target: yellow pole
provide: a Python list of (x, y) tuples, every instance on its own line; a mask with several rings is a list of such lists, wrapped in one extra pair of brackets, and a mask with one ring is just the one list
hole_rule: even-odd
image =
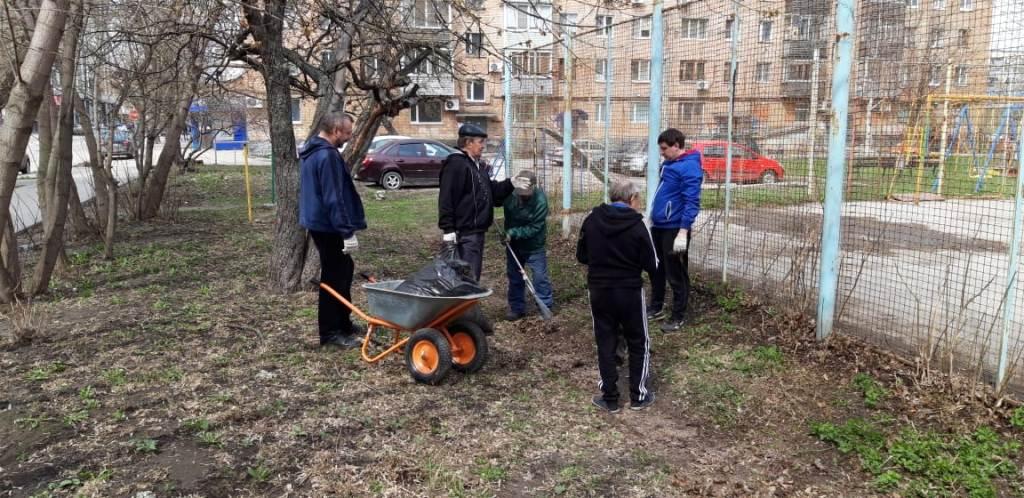
[(246, 191), (247, 198), (248, 218), (250, 225), (254, 222), (252, 191), (249, 170), (249, 153), (248, 144), (243, 144), (243, 160)]
[(915, 188), (915, 205), (919, 204), (921, 196), (921, 187), (925, 163), (928, 157), (928, 142), (930, 131), (931, 110), (932, 102), (932, 96), (929, 95), (926, 99), (925, 120), (921, 135), (921, 150)]

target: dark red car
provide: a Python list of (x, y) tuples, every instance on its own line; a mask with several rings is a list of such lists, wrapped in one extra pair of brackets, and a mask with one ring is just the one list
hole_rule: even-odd
[(385, 144), (366, 155), (355, 175), (355, 179), (375, 183), (387, 190), (396, 190), (405, 186), (438, 186), (441, 167), (445, 158), (457, 150), (434, 140), (420, 139), (396, 139)]

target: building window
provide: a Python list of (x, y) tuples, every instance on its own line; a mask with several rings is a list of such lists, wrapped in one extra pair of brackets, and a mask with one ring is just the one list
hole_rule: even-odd
[(533, 76), (548, 77), (551, 73), (551, 64), (552, 62), (551, 53), (546, 51), (541, 52), (535, 51), (517, 52), (512, 54), (511, 58), (513, 75), (518, 76)]
[(810, 120), (810, 109), (808, 104), (799, 104), (794, 108), (795, 114), (795, 120), (801, 122), (805, 122)]
[[(434, 76), (450, 74), (452, 66), (450, 56), (446, 51), (433, 51), (422, 60), (417, 66), (412, 69), (411, 74), (423, 76)], [(420, 53), (414, 53), (408, 56), (403, 56), (402, 65), (404, 66), (417, 57)]]
[(631, 61), (631, 79), (635, 82), (650, 82), (650, 59), (635, 59)]
[(755, 80), (756, 82), (763, 83), (769, 82), (770, 78), (770, 63), (758, 63), (756, 67)]
[(930, 37), (929, 44), (931, 48), (940, 48), (944, 47), (944, 28), (933, 28), (930, 33)]
[(551, 18), (551, 5), (533, 5), (529, 3), (509, 3), (505, 5), (506, 29), (513, 31), (535, 31), (533, 32), (549, 31), (548, 22)]
[(933, 9), (936, 10), (944, 10), (946, 6), (946, 0), (933, 0)]
[(299, 123), (302, 121), (301, 104), (301, 98), (291, 98), (291, 119), (293, 123)]
[(448, 15), (448, 4), (434, 0), (413, 0), (413, 11), (412, 19), (414, 27), (435, 29), (443, 27), (446, 23)]
[(649, 107), (649, 103), (645, 102), (637, 102), (632, 104), (631, 113), (631, 123), (648, 123)]
[(699, 102), (681, 102), (679, 105), (679, 114), (678, 119), (681, 124), (686, 125), (691, 125), (687, 128), (698, 128), (703, 121), (704, 104)]
[(559, 16), (559, 32), (575, 35), (577, 31), (578, 21), (578, 15), (575, 13), (561, 13)]
[(929, 79), (929, 86), (935, 87), (940, 86), (943, 80), (944, 69), (943, 65), (936, 64), (931, 67)]
[(687, 39), (705, 39), (708, 20), (705, 18), (682, 18), (682, 38)]
[(812, 65), (809, 63), (791, 63), (786, 65), (784, 77), (785, 81), (810, 81)]
[(974, 1), (972, 0), (961, 0), (960, 6), (960, 10), (963, 11), (969, 11), (973, 10), (974, 6)]
[(633, 24), (633, 38), (638, 39), (649, 39), (651, 36), (651, 27), (652, 17), (643, 17), (635, 20)]
[(760, 22), (759, 29), (759, 42), (763, 43), (767, 43), (771, 41), (772, 33), (773, 21), (764, 20)]
[(600, 82), (604, 82), (609, 80), (606, 78), (610, 78), (608, 68), (608, 59), (600, 59), (595, 62), (595, 71), (596, 81)]
[(595, 118), (596, 122), (603, 123), (607, 122), (607, 108), (604, 103), (597, 103), (595, 109)]
[(479, 57), (483, 56), (483, 40), (482, 33), (466, 33), (466, 51), (467, 55), (472, 56)]
[(466, 97), (469, 102), (482, 102), (486, 100), (485, 89), (485, 82), (481, 78), (476, 80), (471, 80), (466, 82)]
[(964, 65), (960, 65), (955, 68), (955, 77), (956, 85), (960, 87), (965, 87), (968, 83), (968, 67)]
[(696, 81), (705, 79), (705, 61), (681, 61), (679, 77), (680, 81)]
[(962, 48), (967, 48), (969, 45), (969, 41), (970, 31), (967, 29), (960, 29), (958, 36), (958, 46)]
[(732, 33), (734, 26), (734, 18), (730, 17), (726, 19), (724, 35), (725, 40), (732, 40)]
[(811, 28), (812, 16), (790, 15), (788, 23), (792, 29), (793, 35), (789, 35), (795, 40), (804, 41), (811, 39)]
[(919, 0), (907, 0), (907, 3), (908, 7), (913, 8), (918, 8), (919, 6)]
[(606, 37), (612, 34), (612, 29), (613, 17), (611, 16), (602, 15), (597, 17), (597, 26), (602, 29), (600, 37)]
[(906, 27), (904, 33), (904, 46), (907, 48), (912, 49), (916, 48), (917, 41), (916, 38), (916, 29), (913, 27)]
[[(729, 84), (732, 79), (732, 67), (731, 62), (724, 62), (724, 70), (722, 75), (722, 79), (723, 83)], [(737, 76), (739, 73), (740, 62), (737, 62), (736, 66), (736, 70)]]
[(425, 101), (417, 104), (410, 109), (411, 115), (411, 122), (415, 124), (440, 124), (442, 121), (443, 106), (441, 101)]

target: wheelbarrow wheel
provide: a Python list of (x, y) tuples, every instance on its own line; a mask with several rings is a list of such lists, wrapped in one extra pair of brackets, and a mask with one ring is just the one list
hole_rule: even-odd
[(438, 330), (426, 328), (417, 331), (410, 338), (406, 347), (406, 365), (412, 377), (418, 382), (433, 385), (439, 383), (447, 374), (452, 364), (451, 349), (446, 337)]
[(489, 351), (487, 337), (481, 328), (475, 322), (460, 320), (450, 325), (448, 329), (452, 339), (452, 365), (455, 370), (466, 373), (471, 373), (479, 371), (485, 363), (488, 357)]
[(484, 313), (480, 305), (478, 304), (465, 312), (459, 319), (459, 321), (470, 321), (477, 325), (486, 335), (494, 335), (494, 328), (493, 324), (490, 320)]

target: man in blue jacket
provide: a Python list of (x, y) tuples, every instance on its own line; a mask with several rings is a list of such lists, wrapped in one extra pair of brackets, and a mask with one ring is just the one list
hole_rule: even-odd
[[(308, 142), (301, 151), (300, 224), (308, 230), (319, 252), (321, 264), (321, 280), (350, 301), (354, 271), (354, 262), (351, 256), (359, 247), (356, 231), (367, 228), (362, 203), (338, 148), (351, 137), (354, 123), (351, 116), (339, 112), (326, 115), (321, 121), (319, 134)], [(358, 347), (361, 343), (350, 319), (351, 311), (322, 288), (319, 292), (318, 323), (321, 346)]]
[(700, 197), (703, 178), (701, 154), (696, 150), (684, 151), (685, 135), (680, 131), (671, 127), (660, 135), (658, 141), (664, 161), (661, 168), (660, 181), (656, 191), (651, 213), (651, 233), (659, 263), (655, 272), (651, 274), (652, 301), (647, 311), (649, 320), (664, 318), (665, 289), (666, 279), (674, 292), (670, 320), (662, 325), (663, 332), (672, 332), (680, 330), (686, 317), (690, 287), (688, 271), (688, 249), (691, 237), (691, 228), (700, 211)]

